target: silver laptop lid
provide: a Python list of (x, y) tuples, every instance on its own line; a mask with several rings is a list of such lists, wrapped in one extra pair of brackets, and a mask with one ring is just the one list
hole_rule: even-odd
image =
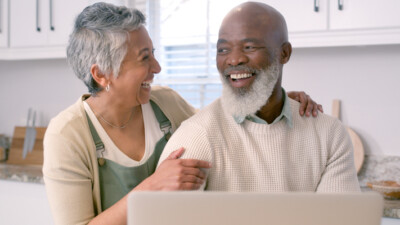
[(141, 192), (131, 193), (128, 197), (128, 225), (267, 225), (380, 225), (383, 209), (383, 199), (379, 194), (373, 193), (317, 193), (237, 193), (215, 192), (203, 192), (191, 191), (189, 192)]

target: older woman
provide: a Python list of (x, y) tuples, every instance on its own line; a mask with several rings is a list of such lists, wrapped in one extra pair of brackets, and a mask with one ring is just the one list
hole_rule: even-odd
[[(160, 72), (161, 68), (154, 56), (152, 42), (144, 26), (145, 19), (142, 13), (134, 9), (119, 7), (104, 3), (97, 3), (88, 7), (77, 17), (67, 50), (68, 61), (76, 74), (88, 87), (90, 95), (83, 95), (78, 101), (51, 120), (46, 133), (44, 143), (44, 159), (43, 172), (49, 201), (56, 224), (126, 224), (126, 197), (129, 192), (143, 190), (189, 190), (198, 189), (206, 178), (200, 168), (210, 168), (209, 162), (190, 159), (178, 159), (184, 150), (178, 149), (154, 172), (165, 143), (181, 122), (195, 113), (195, 109), (169, 88), (155, 87), (150, 91), (154, 75)], [(304, 109), (308, 102), (308, 114), (312, 108), (315, 112), (318, 107), (305, 93), (295, 92), (290, 94), (294, 98), (304, 99), (303, 103)]]

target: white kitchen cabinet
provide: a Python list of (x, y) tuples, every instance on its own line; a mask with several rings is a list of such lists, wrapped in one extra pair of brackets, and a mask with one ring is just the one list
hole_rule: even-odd
[(73, 29), (75, 19), (78, 14), (88, 5), (86, 1), (80, 0), (67, 0), (69, 1), (61, 0), (52, 0), (52, 23), (53, 24), (49, 25), (51, 32), (49, 34), (49, 45), (66, 45), (68, 42), (69, 36)]
[[(69, 35), (72, 31), (74, 22), (76, 17), (86, 6), (102, 0), (0, 0), (4, 4), (9, 4), (0, 11), (6, 10), (5, 16), (8, 12), (8, 21), (4, 20), (6, 32), (4, 38), (9, 38), (3, 40), (0, 33), (0, 60), (46, 59), (53, 58), (66, 58), (65, 48), (68, 42)], [(109, 2), (118, 5), (135, 6), (135, 0), (103, 0)], [(4, 16), (1, 12), (0, 16)]]
[(0, 0), (0, 48), (3, 48), (8, 46), (8, 0)]
[[(400, 27), (400, 0), (378, 0), (380, 1), (372, 0), (330, 0), (330, 29), (334, 30), (345, 29), (378, 29), (387, 28)], [(342, 5), (341, 9), (339, 9), (339, 5)]]
[(302, 32), (319, 31), (323, 31), (328, 29), (328, 4), (327, 0), (284, 0), (286, 1), (278, 0), (262, 0), (258, 2), (263, 2), (275, 8), (284, 16), (287, 23), (288, 28), (290, 32)]
[(398, 218), (382, 218), (381, 223), (381, 225), (400, 225), (400, 219)]
[(41, 184), (4, 180), (0, 180), (0, 224), (9, 225), (15, 224), (16, 225), (28, 224), (49, 225), (54, 224), (51, 214), (50, 209), (45, 190), (45, 186)]
[(283, 14), (287, 22), (290, 32), (301, 32), (314, 31), (335, 30), (376, 29), (400, 27), (400, 0), (382, 0), (378, 1), (374, 0), (294, 0), (290, 1), (272, 0), (262, 0), (266, 3), (274, 7)]
[(68, 40), (68, 36), (73, 27), (73, 21), (76, 15), (87, 5), (87, 1), (77, 0), (12, 0), (10, 3), (10, 48), (21, 47), (30, 47), (49, 46), (66, 45)]
[(317, 47), (338, 46), (361, 45), (392, 44), (400, 44), (400, 0), (382, 0), (378, 1), (370, 0), (289, 0), (285, 1), (273, 0), (258, 0), (272, 6), (282, 13), (286, 20), (288, 25), (290, 41), (294, 47)]

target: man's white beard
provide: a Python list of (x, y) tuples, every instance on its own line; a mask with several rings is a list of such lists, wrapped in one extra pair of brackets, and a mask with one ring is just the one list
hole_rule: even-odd
[(256, 77), (252, 84), (247, 88), (236, 88), (231, 86), (229, 80), (224, 74), (220, 74), (222, 82), (223, 88), (221, 99), (223, 106), (227, 112), (236, 117), (244, 117), (248, 115), (254, 114), (262, 108), (268, 101), (271, 95), (279, 77), (279, 63), (276, 59), (272, 64), (265, 69), (256, 71)]

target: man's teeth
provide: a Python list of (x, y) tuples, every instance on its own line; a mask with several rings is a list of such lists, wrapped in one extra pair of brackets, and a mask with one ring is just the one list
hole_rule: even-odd
[(244, 73), (242, 74), (231, 74), (230, 77), (232, 79), (239, 79), (248, 78), (252, 76), (252, 74), (250, 73)]
[(154, 81), (150, 80), (152, 81), (148, 81), (142, 82), (141, 86), (145, 88), (148, 88), (152, 85), (150, 84)]

